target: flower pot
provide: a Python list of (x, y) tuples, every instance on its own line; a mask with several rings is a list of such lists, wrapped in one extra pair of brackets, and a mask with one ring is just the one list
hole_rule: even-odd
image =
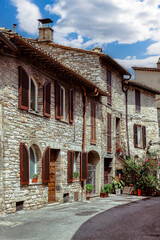
[(138, 189), (138, 196), (141, 196), (141, 189)]
[(116, 195), (121, 195), (121, 189), (116, 189)]
[(100, 196), (102, 198), (104, 198), (108, 197), (108, 193), (102, 193), (101, 191)]
[(32, 181), (32, 183), (37, 183), (37, 178), (33, 178)]
[(90, 198), (90, 193), (92, 192), (86, 192), (86, 200), (89, 200)]

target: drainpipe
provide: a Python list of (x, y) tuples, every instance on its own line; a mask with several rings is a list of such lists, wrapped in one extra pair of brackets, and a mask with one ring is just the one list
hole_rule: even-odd
[[(87, 98), (86, 91), (83, 85), (82, 84), (83, 94), (83, 130), (82, 145), (82, 152), (86, 151), (85, 150), (85, 146), (86, 134), (86, 112)], [(84, 183), (85, 182), (81, 181), (81, 201), (83, 201), (83, 197)]]
[(126, 127), (127, 141), (128, 154), (130, 157), (130, 152), (129, 139), (128, 124), (128, 88), (124, 89), (124, 78), (122, 81), (122, 90), (125, 94), (125, 98), (126, 112)]
[(85, 150), (85, 146), (86, 134), (86, 112), (87, 98), (86, 91), (84, 87), (85, 86), (82, 86), (83, 92), (83, 133), (82, 148), (82, 152), (86, 151)]

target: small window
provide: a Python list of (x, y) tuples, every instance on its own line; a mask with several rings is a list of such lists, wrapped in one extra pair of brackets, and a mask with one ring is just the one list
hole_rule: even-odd
[(79, 152), (69, 151), (68, 152), (68, 182), (71, 182), (76, 179), (79, 179), (79, 169), (80, 161), (78, 160), (79, 158)]
[(37, 110), (37, 85), (33, 78), (30, 78), (29, 84), (30, 88), (29, 93), (30, 91), (29, 102), (29, 110), (31, 110), (36, 112)]
[(136, 112), (140, 112), (140, 105), (141, 107), (140, 100), (140, 91), (136, 89), (135, 92), (135, 104)]
[(64, 86), (63, 86), (57, 82), (56, 81), (55, 88), (55, 100), (56, 98), (55, 105), (55, 115), (56, 119), (62, 120), (65, 121), (70, 121), (68, 122), (73, 123), (73, 117), (74, 113), (73, 108), (73, 89), (70, 89)]
[(145, 150), (146, 144), (146, 128), (145, 126), (137, 125), (135, 123), (134, 128), (134, 146), (137, 148), (144, 148)]
[(91, 101), (91, 144), (96, 144), (96, 105), (94, 101)]
[(35, 151), (32, 147), (30, 147), (29, 154), (29, 174), (30, 182), (32, 182), (33, 177), (36, 173), (37, 175), (37, 161)]

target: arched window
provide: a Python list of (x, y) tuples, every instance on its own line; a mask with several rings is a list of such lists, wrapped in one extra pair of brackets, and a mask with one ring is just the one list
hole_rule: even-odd
[(29, 152), (29, 178), (31, 183), (32, 181), (33, 175), (36, 174), (37, 174), (37, 159), (35, 149), (32, 147), (30, 147)]
[(29, 104), (29, 109), (36, 112), (37, 110), (37, 85), (34, 79), (32, 78), (31, 77), (29, 83), (30, 89)]

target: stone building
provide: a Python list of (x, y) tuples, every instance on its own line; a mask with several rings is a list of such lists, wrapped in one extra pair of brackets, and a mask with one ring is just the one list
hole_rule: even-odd
[[(109, 56), (101, 52), (99, 48), (90, 51), (62, 46), (52, 42), (52, 36), (48, 22), (40, 21), (39, 36), (37, 40), (23, 38), (16, 33), (4, 28), (0, 28), (0, 139), (0, 213), (10, 213), (23, 208), (24, 210), (40, 208), (51, 202), (79, 201), (85, 199), (85, 182), (93, 184), (93, 195), (98, 195), (102, 186), (108, 182), (112, 182), (112, 177), (116, 175), (121, 168), (121, 159), (116, 150), (116, 144), (123, 148), (126, 154), (140, 155), (144, 153), (149, 140), (157, 140), (157, 116), (155, 102), (155, 95), (157, 91), (139, 84), (135, 85), (130, 79), (131, 74)], [(135, 98), (136, 91), (140, 92), (141, 105)], [(32, 176), (37, 174), (38, 179), (35, 184)], [(140, 105), (140, 112), (136, 107)], [(78, 178), (74, 176), (78, 171)]]
[[(133, 68), (135, 72), (135, 80), (140, 83), (144, 84), (150, 87), (158, 90), (159, 92), (160, 90), (160, 58), (157, 63), (157, 68), (145, 67), (133, 67)], [(159, 137), (160, 135), (160, 97), (157, 93), (156, 98), (156, 102), (158, 114), (159, 132)]]

